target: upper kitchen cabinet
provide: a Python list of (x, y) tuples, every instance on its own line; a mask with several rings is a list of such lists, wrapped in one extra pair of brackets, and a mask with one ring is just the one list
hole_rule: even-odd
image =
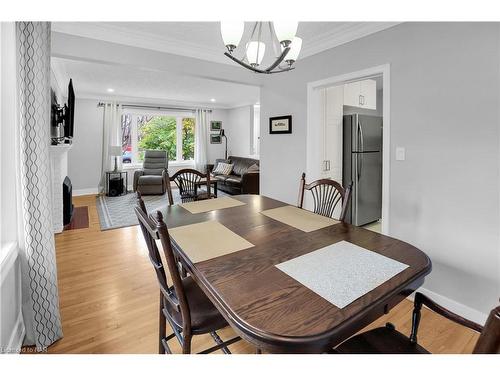
[(376, 110), (376, 81), (371, 79), (360, 81), (344, 84), (344, 105), (352, 106), (361, 108), (370, 109)]

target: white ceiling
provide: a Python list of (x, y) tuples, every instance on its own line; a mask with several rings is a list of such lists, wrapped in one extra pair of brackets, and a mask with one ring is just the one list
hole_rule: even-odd
[[(59, 86), (64, 88), (71, 77), (73, 79), (76, 98), (93, 98), (106, 99), (114, 97), (127, 98), (132, 101), (147, 102), (154, 104), (166, 103), (179, 105), (186, 104), (193, 104), (205, 106), (228, 108), (250, 104), (256, 104), (259, 100), (259, 88), (255, 86), (244, 85), (175, 74), (166, 72), (145, 70), (127, 66), (117, 66), (52, 57), (51, 64)], [(112, 94), (107, 92), (108, 87), (115, 90)], [(216, 103), (210, 102), (212, 98), (216, 99)]]
[[(154, 103), (191, 104), (207, 105), (228, 108), (259, 102), (259, 87), (205, 79), (193, 76), (156, 71), (127, 66), (121, 66), (53, 57), (52, 64), (53, 70), (59, 85), (64, 88), (69, 78), (73, 78), (76, 96), (81, 98), (88, 97), (104, 99), (111, 97), (129, 98), (130, 100)], [(131, 46), (143, 48), (226, 64), (236, 64), (223, 55), (225, 48), (222, 41), (219, 22), (53, 22), (52, 31)], [(370, 22), (300, 22), (297, 33), (303, 40), (303, 47), (297, 63), (303, 58), (393, 26), (397, 23)], [(268, 47), (262, 65), (267, 66), (273, 60), (270, 33), (266, 28), (263, 32), (263, 40)], [(242, 40), (249, 40), (253, 23), (246, 23), (245, 34)], [(235, 52), (235, 56), (241, 56), (244, 52), (241, 45)], [(106, 93), (107, 87), (115, 90), (113, 94)], [(215, 106), (209, 99), (216, 98)]]
[[(53, 31), (70, 34), (122, 44), (161, 51), (190, 57), (223, 63), (235, 64), (223, 55), (225, 48), (222, 41), (219, 22), (55, 22), (51, 24)], [(303, 46), (299, 58), (303, 58), (388, 28), (398, 24), (393, 22), (300, 22), (298, 28), (297, 35), (303, 39)], [(245, 33), (242, 40), (247, 40), (251, 33), (253, 23), (246, 22)], [(263, 32), (263, 40), (270, 49), (270, 37), (266, 28)], [(243, 53), (242, 46), (234, 53), (239, 54)]]

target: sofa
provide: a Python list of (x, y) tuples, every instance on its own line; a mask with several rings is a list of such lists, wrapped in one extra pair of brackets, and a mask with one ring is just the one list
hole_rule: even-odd
[(217, 188), (222, 191), (233, 195), (242, 194), (259, 194), (259, 160), (250, 158), (239, 157), (233, 156), (229, 156), (228, 159), (217, 159), (213, 165), (209, 165), (208, 167), (211, 172), (216, 168), (218, 163), (221, 162), (233, 164), (233, 168), (231, 174), (227, 175), (215, 174), (211, 173), (211, 178), (217, 180)]
[(167, 191), (167, 187), (169, 183), (168, 174), (168, 157), (166, 151), (154, 150), (146, 150), (144, 158), (143, 169), (135, 171), (133, 182), (133, 190), (139, 192), (143, 195), (162, 195)]

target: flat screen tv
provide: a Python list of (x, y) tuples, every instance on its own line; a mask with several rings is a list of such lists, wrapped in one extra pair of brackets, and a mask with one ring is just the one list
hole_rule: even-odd
[(72, 80), (71, 78), (68, 87), (68, 101), (65, 110), (65, 119), (64, 134), (66, 138), (73, 138), (74, 130), (74, 114), (75, 100), (75, 96), (73, 88)]

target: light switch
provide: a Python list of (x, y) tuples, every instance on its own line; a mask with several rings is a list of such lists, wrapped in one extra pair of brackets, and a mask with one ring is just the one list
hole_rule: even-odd
[(405, 159), (405, 148), (403, 147), (396, 147), (396, 160), (399, 161), (404, 161)]

